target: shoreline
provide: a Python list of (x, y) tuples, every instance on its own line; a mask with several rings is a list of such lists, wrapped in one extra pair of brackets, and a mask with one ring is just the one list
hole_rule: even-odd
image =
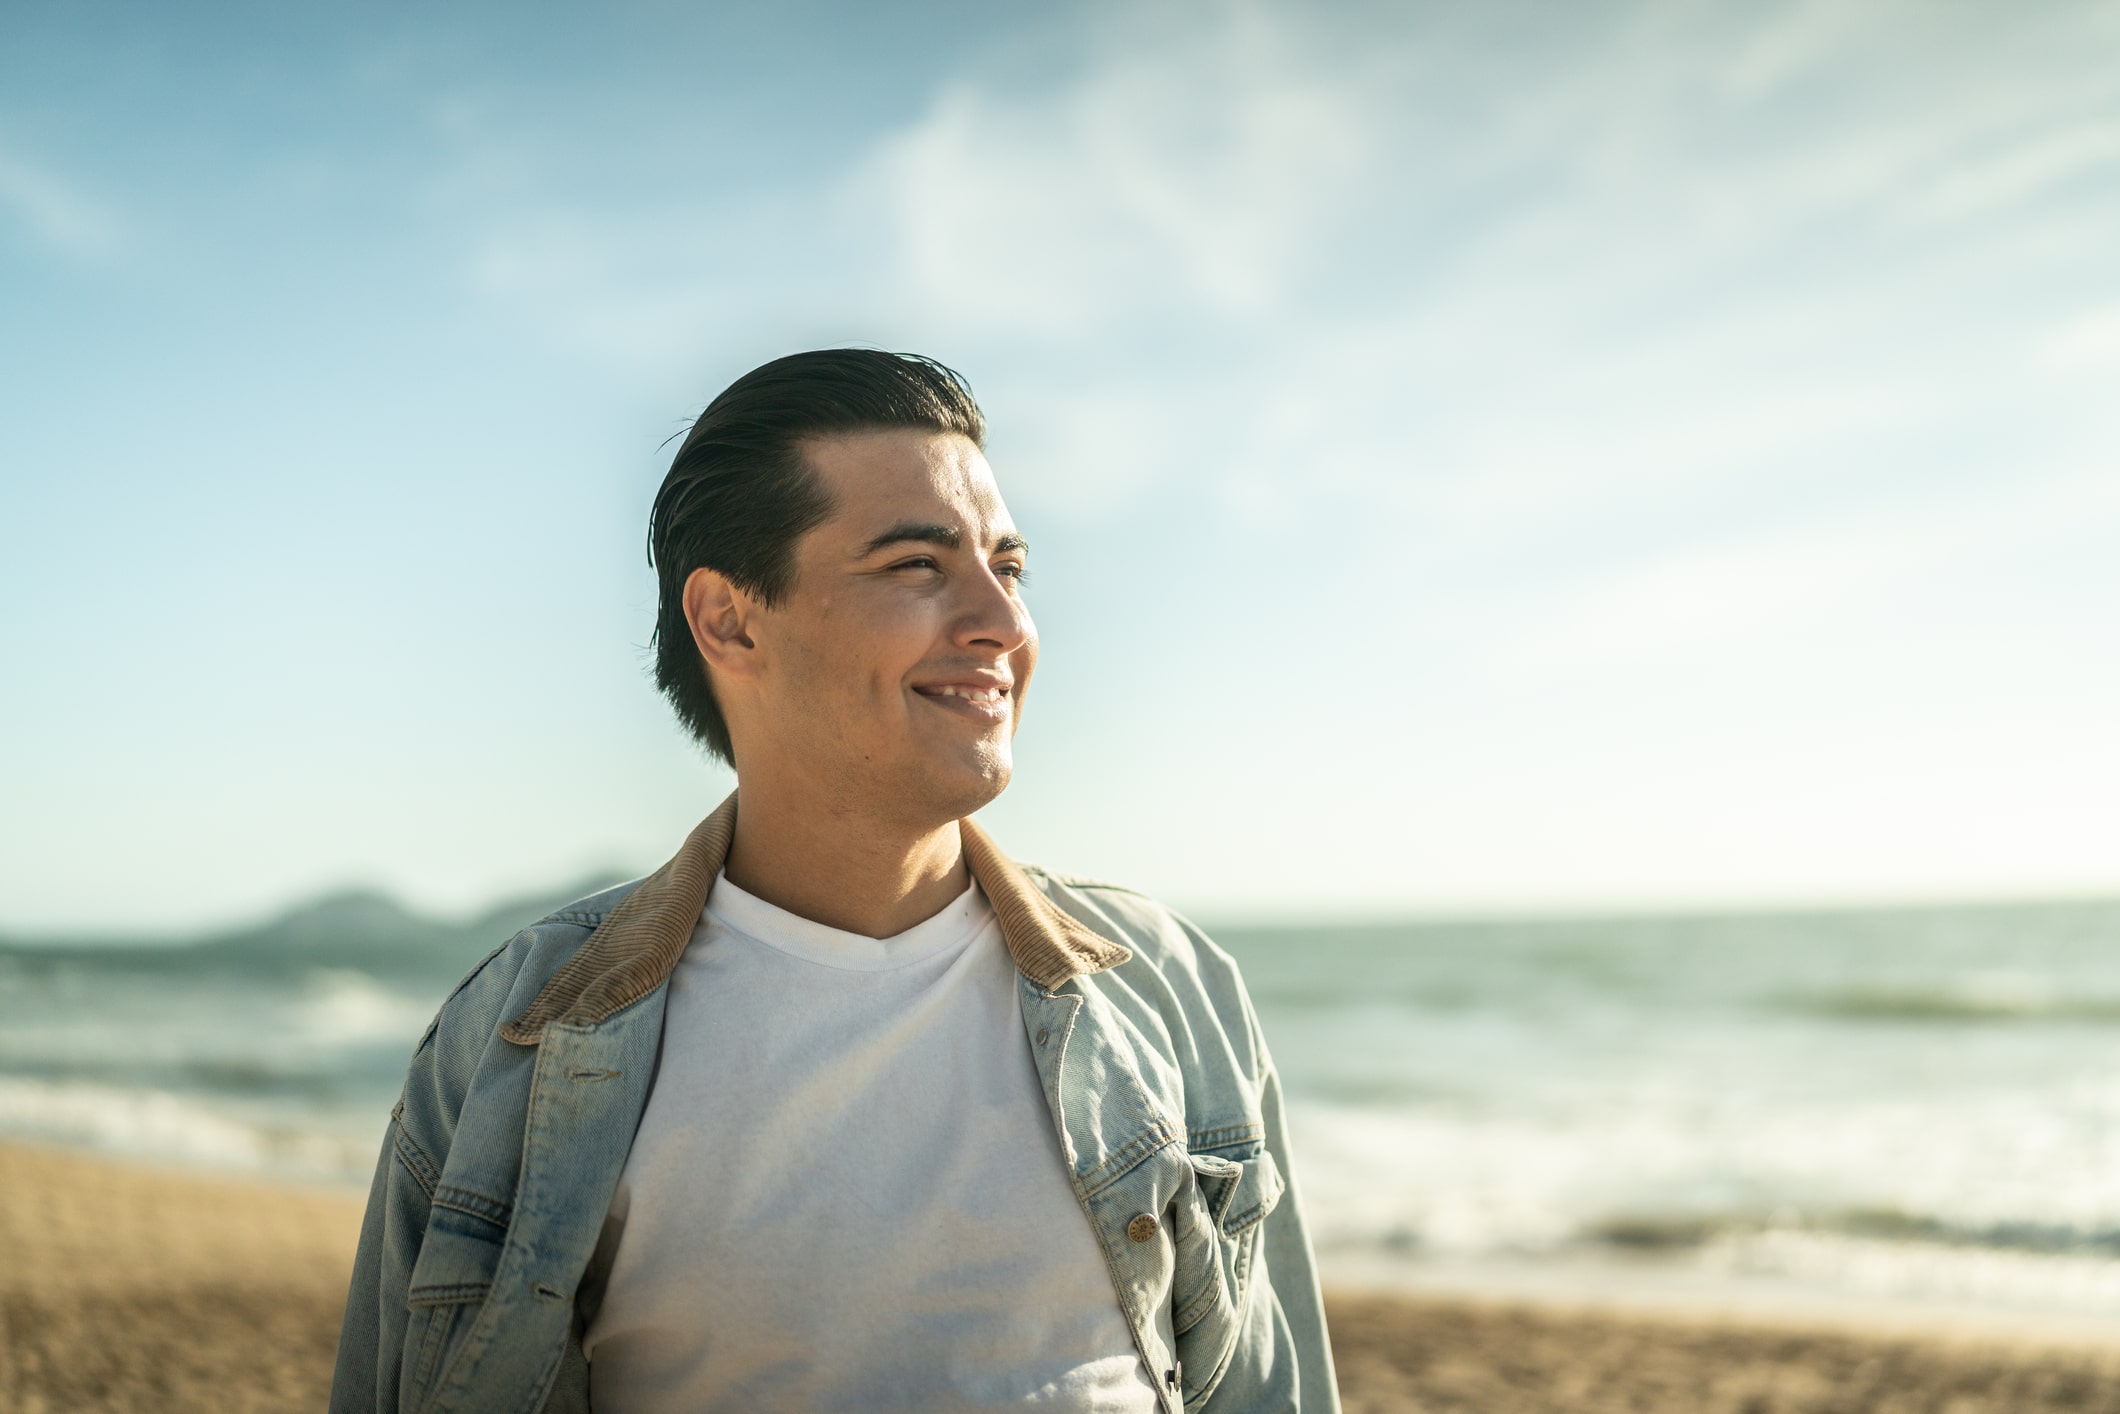
[(1357, 1254), (1321, 1254), (1320, 1265), (1327, 1291), (1351, 1298), (1406, 1299), (1577, 1316), (1841, 1334), (1861, 1338), (1902, 1339), (2064, 1351), (2103, 1351), (2120, 1348), (2120, 1314), (2105, 1316), (2064, 1308), (2039, 1308), (1844, 1290), (1777, 1276), (1710, 1272), (1627, 1259), (1425, 1262)]
[[(1837, 1317), (1814, 1309), (1673, 1304), (1673, 1292), (1619, 1292), (1431, 1269), (1416, 1279), (1329, 1261), (1327, 1300), (1344, 1398), (1350, 1414), (1438, 1414), (1442, 1411), (1713, 1414), (1951, 1411), (1955, 1414), (2036, 1414), (2049, 1410), (2120, 1410), (2120, 1339), (2093, 1344), (2086, 1331), (1956, 1327)], [(323, 1406), (362, 1202), (343, 1189), (143, 1165), (107, 1155), (3, 1140), (0, 1155), (0, 1408), (31, 1414), (69, 1410), (275, 1410)]]

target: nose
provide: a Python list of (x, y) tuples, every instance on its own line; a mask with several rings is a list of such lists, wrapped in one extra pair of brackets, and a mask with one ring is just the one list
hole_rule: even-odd
[(1010, 585), (990, 570), (960, 580), (965, 598), (958, 610), (951, 638), (963, 649), (1010, 655), (1035, 639), (1035, 628), (1026, 605)]

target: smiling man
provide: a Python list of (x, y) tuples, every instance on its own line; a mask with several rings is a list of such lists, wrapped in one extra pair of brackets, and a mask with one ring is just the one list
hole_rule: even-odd
[(733, 383), (696, 421), (657, 497), (650, 538), (660, 580), (656, 678), (692, 734), (735, 769), (739, 786), (656, 874), (564, 908), (505, 944), (458, 987), (416, 1052), (378, 1164), (349, 1298), (332, 1401), (334, 1410), (973, 1410), (1030, 1404), (1064, 1411), (1329, 1410), (1338, 1406), (1311, 1253), (1290, 1176), (1278, 1083), (1234, 963), (1194, 927), (1138, 893), (1016, 864), (969, 818), (1003, 791), (1039, 644), (1022, 592), (1029, 553), (983, 455), (984, 419), (958, 375), (924, 358), (835, 349), (775, 360)]

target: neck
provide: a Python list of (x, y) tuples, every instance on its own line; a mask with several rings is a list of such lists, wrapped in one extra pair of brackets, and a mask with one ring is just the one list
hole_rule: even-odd
[(724, 867), (727, 878), (748, 893), (806, 919), (869, 938), (891, 937), (937, 914), (968, 887), (969, 877), (957, 821), (926, 829), (817, 808), (786, 792), (740, 789), (735, 831)]

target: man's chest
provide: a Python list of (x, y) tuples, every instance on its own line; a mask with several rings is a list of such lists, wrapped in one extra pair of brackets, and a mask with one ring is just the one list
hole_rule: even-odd
[(753, 1389), (827, 1408), (863, 1389), (899, 1388), (908, 1407), (1011, 1401), (1072, 1380), (1134, 1392), (1142, 1409), (1153, 1399), (1096, 1240), (1069, 1178), (1018, 1006), (1014, 970), (1000, 951), (955, 960), (929, 975), (823, 979), (736, 964), (674, 977), (659, 1070), (611, 1210), (615, 1237), (605, 1295), (585, 1339), (600, 1406), (684, 1402), (707, 1392), (725, 1402)]

